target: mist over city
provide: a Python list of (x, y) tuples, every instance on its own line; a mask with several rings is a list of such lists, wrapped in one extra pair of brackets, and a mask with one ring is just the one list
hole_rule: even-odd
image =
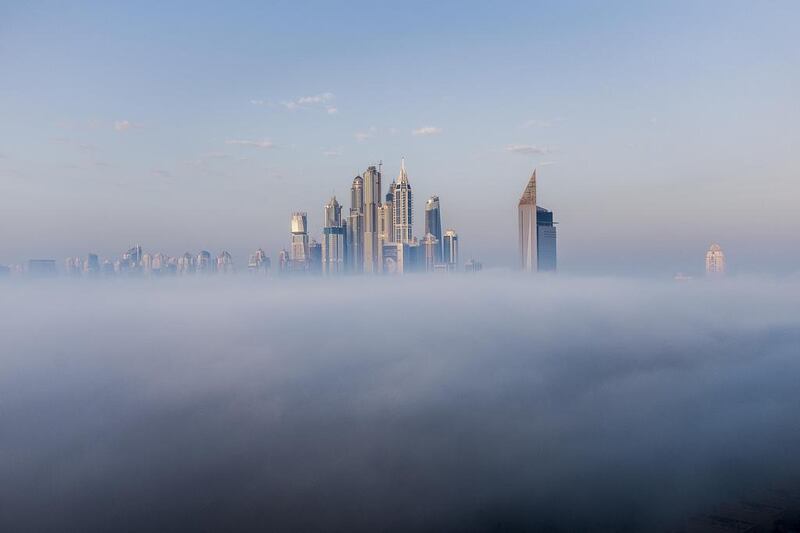
[(0, 532), (547, 532), (800, 533), (800, 352), (800, 105), (800, 3), (789, 0), (478, 2), (276, 1), (56, 2), (34, 0), (0, 5)]

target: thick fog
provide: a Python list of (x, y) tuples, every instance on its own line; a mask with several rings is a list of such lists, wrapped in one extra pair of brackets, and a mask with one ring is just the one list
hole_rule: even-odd
[(679, 283), (545, 277), (537, 279), (485, 275), (426, 278), (270, 280), (238, 279), (0, 283), (0, 531), (364, 531), (655, 530), (679, 527), (686, 517), (766, 487), (797, 487), (800, 467), (800, 280), (738, 280)]

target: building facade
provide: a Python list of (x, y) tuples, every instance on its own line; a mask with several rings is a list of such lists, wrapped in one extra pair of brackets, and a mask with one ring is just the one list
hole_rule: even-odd
[(537, 206), (537, 266), (539, 271), (546, 272), (554, 272), (557, 268), (557, 234), (552, 211)]
[(519, 247), (520, 267), (523, 272), (536, 272), (538, 268), (537, 224), (536, 201), (536, 171), (534, 170), (518, 203), (519, 243)]

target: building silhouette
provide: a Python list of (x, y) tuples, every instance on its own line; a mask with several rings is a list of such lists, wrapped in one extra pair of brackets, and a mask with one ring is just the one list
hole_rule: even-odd
[(519, 243), (520, 269), (525, 272), (536, 272), (538, 268), (537, 224), (536, 203), (536, 170), (534, 170), (518, 203)]
[(539, 271), (548, 272), (554, 272), (557, 268), (557, 234), (552, 211), (537, 206), (537, 267)]
[(401, 161), (401, 170), (393, 191), (393, 218), (394, 242), (399, 243), (410, 243), (413, 238), (413, 202), (412, 193), (405, 167), (403, 158)]
[(442, 229), (439, 197), (435, 195), (429, 198), (426, 202), (425, 211), (425, 235), (431, 234), (436, 238), (439, 243), (439, 246), (434, 263), (438, 263), (442, 262), (442, 236), (443, 238)]
[(726, 270), (726, 259), (723, 251), (719, 244), (714, 243), (710, 247), (706, 254), (705, 260), (706, 274), (710, 276), (721, 276), (725, 274)]

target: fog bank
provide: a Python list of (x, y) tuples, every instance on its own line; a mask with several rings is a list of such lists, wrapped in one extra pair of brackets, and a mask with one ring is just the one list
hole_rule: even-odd
[(657, 530), (675, 527), (688, 515), (763, 487), (795, 486), (800, 474), (800, 386), (800, 280), (738, 280), (679, 284), (610, 279), (530, 278), (488, 275), (344, 280), (167, 280), (101, 283), (60, 281), (0, 286), (0, 531), (190, 530), (195, 531), (362, 531)]

